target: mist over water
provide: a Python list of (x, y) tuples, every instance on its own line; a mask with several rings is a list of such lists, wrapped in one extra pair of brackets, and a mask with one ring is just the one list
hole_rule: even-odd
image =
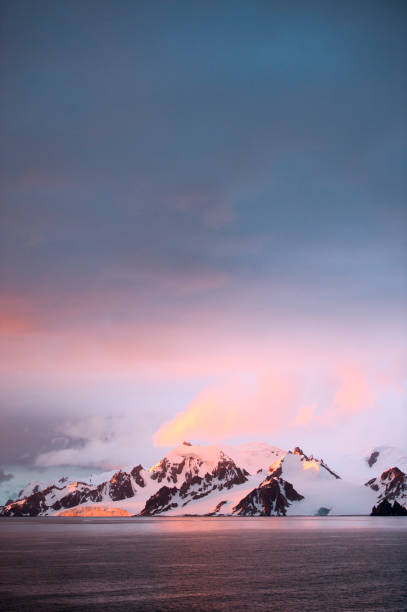
[(9, 611), (166, 610), (214, 610), (343, 611), (347, 610), (392, 611), (407, 609), (407, 521), (404, 517), (378, 518), (374, 517), (238, 518), (76, 519), (78, 518), (45, 518), (4, 519), (0, 521), (0, 577), (0, 609)]

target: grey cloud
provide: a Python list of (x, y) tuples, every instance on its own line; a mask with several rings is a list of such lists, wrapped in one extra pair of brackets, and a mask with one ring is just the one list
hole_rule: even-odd
[(10, 473), (6, 473), (3, 468), (0, 467), (0, 483), (2, 483), (13, 479), (14, 477), (14, 475)]
[(55, 411), (51, 414), (42, 407), (27, 406), (26, 401), (23, 406), (17, 403), (13, 412), (3, 409), (2, 416), (2, 425), (0, 433), (0, 462), (12, 465), (28, 466), (32, 465), (36, 456), (41, 452), (62, 449), (69, 445), (78, 448), (83, 442), (77, 439), (71, 440), (65, 436), (58, 435), (58, 426), (64, 418)]

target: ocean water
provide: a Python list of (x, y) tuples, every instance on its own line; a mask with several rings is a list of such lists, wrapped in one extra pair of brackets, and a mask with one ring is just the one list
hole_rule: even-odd
[(399, 517), (213, 518), (94, 519), (90, 518), (56, 518), (0, 519), (0, 610), (5, 611), (59, 611), (200, 610), (235, 611), (267, 610), (283, 612), (376, 611), (407, 611), (407, 518)]

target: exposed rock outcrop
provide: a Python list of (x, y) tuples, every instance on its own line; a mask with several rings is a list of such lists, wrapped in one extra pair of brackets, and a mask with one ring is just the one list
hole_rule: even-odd
[(385, 499), (372, 509), (371, 516), (407, 516), (407, 509), (402, 506), (396, 501), (392, 504), (386, 499)]
[(300, 501), (304, 497), (296, 491), (291, 483), (287, 482), (280, 477), (269, 476), (260, 486), (252, 491), (237, 504), (233, 509), (233, 513), (240, 516), (285, 516), (287, 509), (292, 501)]
[[(323, 459), (315, 459), (313, 455), (308, 456), (303, 452), (301, 448), (297, 446), (292, 453), (293, 454), (299, 456), (301, 459), (301, 461), (313, 462), (315, 461), (316, 462), (322, 467), (326, 470), (334, 477), (337, 479), (340, 479), (340, 476), (335, 472), (325, 463)], [(291, 453), (291, 451), (288, 452)]]
[(175, 502), (171, 502), (172, 498), (177, 494), (178, 490), (175, 486), (171, 488), (167, 486), (163, 486), (153, 495), (148, 499), (143, 509), (140, 514), (142, 516), (152, 516), (166, 511), (179, 505)]
[(372, 467), (377, 461), (379, 454), (379, 452), (377, 451), (373, 451), (367, 459), (367, 464), (368, 462), (369, 467)]

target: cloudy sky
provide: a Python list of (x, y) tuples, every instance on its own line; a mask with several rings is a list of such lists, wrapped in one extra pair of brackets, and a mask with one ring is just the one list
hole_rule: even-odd
[(200, 2), (74, 0), (69, 2), (7, 0), (1, 3), (1, 147), (0, 378), (1, 389), (0, 490), (3, 498), (15, 494), (24, 482), (63, 473), (76, 474), (140, 462), (147, 466), (185, 438), (198, 442), (262, 440), (287, 448), (297, 444), (334, 462), (343, 452), (363, 452), (376, 444), (406, 445), (406, 331), (407, 281), (406, 208), (407, 6), (402, 0)]

